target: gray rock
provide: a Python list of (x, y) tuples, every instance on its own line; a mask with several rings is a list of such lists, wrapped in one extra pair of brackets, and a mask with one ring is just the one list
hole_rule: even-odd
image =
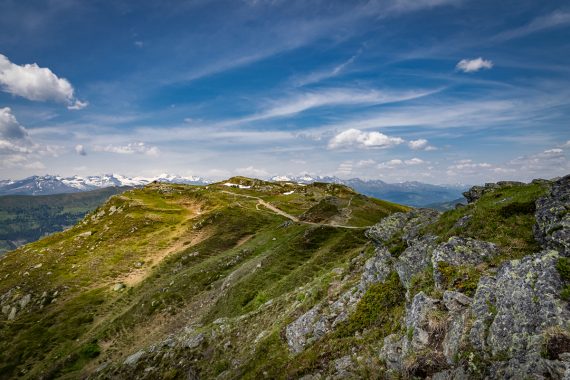
[(493, 191), (496, 189), (503, 187), (508, 187), (524, 185), (524, 183), (515, 181), (500, 181), (496, 183), (487, 183), (483, 186), (474, 186), (467, 191), (462, 194), (467, 199), (469, 203), (473, 203), (479, 199), (485, 194)]
[(392, 257), (386, 249), (382, 247), (378, 247), (374, 256), (367, 260), (364, 266), (364, 270), (361, 276), (360, 287), (361, 291), (367, 289), (370, 284), (385, 281), (392, 270)]
[(472, 378), (466, 370), (462, 367), (456, 368), (439, 372), (432, 375), (432, 380), (468, 380)]
[(460, 352), (461, 346), (466, 343), (468, 330), (468, 323), (470, 315), (470, 305), (472, 300), (468, 297), (459, 292), (450, 291), (446, 291), (443, 297), (443, 301), (446, 308), (449, 312), (445, 336), (443, 340), (443, 353), (448, 364), (454, 364), (456, 355)]
[(570, 256), (570, 174), (554, 182), (548, 195), (537, 200), (535, 216), (537, 222), (534, 228), (534, 236), (541, 244), (546, 249), (555, 249), (565, 256)]
[(412, 244), (400, 255), (394, 265), (394, 267), (398, 274), (402, 284), (407, 290), (410, 287), (413, 276), (421, 272), (427, 268), (431, 261), (432, 252), (434, 248), (437, 237), (429, 235), (422, 238), (414, 240)]
[(463, 191), (463, 196), (467, 199), (468, 203), (473, 203), (477, 201), (479, 199), (486, 193), (494, 189), (498, 188), (498, 185), (492, 184), (487, 184), (484, 186), (475, 186), (471, 187), (468, 191), (464, 192)]
[(441, 261), (453, 266), (474, 266), (489, 260), (498, 254), (498, 250), (495, 244), (488, 242), (481, 241), (469, 238), (455, 237), (451, 237), (447, 243), (440, 244), (433, 250), (432, 259), (432, 263), (434, 270), (434, 278), (436, 286), (442, 288), (443, 276), (437, 266)]
[(403, 368), (402, 362), (403, 354), (403, 339), (400, 335), (396, 334), (392, 334), (385, 337), (383, 346), (380, 351), (380, 358), (385, 362), (387, 369), (400, 373)]
[(501, 377), (520, 378), (542, 376), (548, 364), (540, 354), (544, 343), (544, 334), (547, 329), (555, 327), (565, 328), (570, 318), (570, 313), (563, 302), (558, 298), (562, 283), (555, 267), (559, 254), (554, 251), (545, 251), (534, 255), (528, 256), (521, 260), (513, 260), (502, 265), (495, 277), (485, 277), (481, 279), (472, 304), (472, 312), (475, 319), (470, 334), (470, 340), (473, 346), (481, 351), (486, 357), (505, 358), (502, 362), (495, 363), (491, 371)]
[(334, 360), (333, 364), (336, 372), (333, 377), (334, 378), (344, 378), (350, 375), (350, 370), (353, 364), (352, 360), (350, 356), (351, 355), (347, 355), (342, 357), (335, 360)]
[(423, 209), (414, 209), (406, 213), (395, 213), (383, 219), (378, 223), (370, 228), (367, 232), (368, 237), (380, 245), (389, 240), (397, 234), (402, 234), (403, 240), (411, 240), (415, 238), (419, 235), (419, 231), (425, 226), (436, 220), (439, 216), (440, 212), (430, 209)]
[(321, 306), (317, 305), (308, 311), (296, 320), (287, 326), (285, 332), (288, 345), (291, 351), (298, 353), (302, 351), (310, 338), (314, 335), (316, 329), (316, 325), (321, 316), (320, 314)]
[(457, 220), (458, 221), (454, 224), (453, 228), (461, 228), (466, 226), (472, 218), (472, 215), (466, 215)]
[(463, 294), (459, 292), (453, 291), (445, 291), (443, 295), (443, 301), (446, 308), (448, 310), (451, 312), (460, 312), (464, 310), (471, 305), (472, 299)]
[(24, 308), (28, 305), (31, 300), (31, 296), (32, 295), (28, 294), (21, 298), (19, 302), (21, 308), (23, 309)]
[(193, 349), (197, 347), (205, 340), (205, 336), (203, 333), (199, 333), (199, 334), (191, 336), (190, 338), (184, 340), (182, 344), (182, 346), (186, 348)]
[(121, 291), (125, 289), (126, 287), (126, 285), (122, 283), (117, 283), (119, 284), (115, 284), (112, 289), (114, 291)]
[(10, 313), (8, 317), (8, 320), (14, 320), (16, 317), (17, 311), (16, 307), (12, 307)]
[(407, 353), (411, 350), (416, 351), (420, 351), (429, 348), (436, 348), (434, 337), (436, 341), (439, 337), (433, 336), (433, 325), (430, 320), (431, 316), (438, 311), (438, 307), (439, 301), (429, 297), (422, 292), (415, 295), (410, 306), (406, 311), (405, 321), (407, 330), (412, 332), (410, 341), (406, 344), (404, 344), (404, 352)]
[(141, 350), (127, 357), (123, 363), (123, 365), (129, 365), (133, 366), (144, 356), (146, 352), (143, 350)]

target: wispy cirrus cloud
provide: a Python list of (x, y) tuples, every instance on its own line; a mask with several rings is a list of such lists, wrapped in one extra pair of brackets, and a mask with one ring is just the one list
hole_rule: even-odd
[(228, 126), (271, 119), (291, 117), (310, 110), (319, 108), (330, 107), (362, 106), (395, 103), (403, 102), (424, 97), (442, 91), (442, 89), (424, 90), (392, 91), (382, 91), (374, 89), (342, 88), (329, 88), (299, 93), (295, 93), (287, 97), (274, 100), (268, 103), (264, 110), (258, 113), (248, 116), (218, 123), (219, 126)]
[(315, 71), (304, 75), (294, 77), (293, 82), (294, 86), (300, 87), (320, 82), (324, 80), (336, 77), (342, 74), (346, 71), (346, 68), (353, 64), (361, 53), (360, 49), (356, 54), (352, 56), (347, 60), (331, 68), (325, 69), (319, 71)]
[(505, 31), (495, 36), (492, 40), (501, 41), (505, 41), (526, 36), (538, 32), (563, 26), (570, 25), (570, 12), (559, 9), (548, 14), (540, 16), (532, 20), (528, 23), (520, 27)]

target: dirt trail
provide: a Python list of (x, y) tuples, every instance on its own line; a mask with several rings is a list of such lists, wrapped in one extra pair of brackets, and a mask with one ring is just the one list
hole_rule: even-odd
[[(364, 227), (350, 226), (338, 224), (328, 223), (321, 223), (305, 221), (301, 220), (293, 215), (289, 214), (282, 210), (258, 197), (244, 194), (240, 194), (222, 190), (223, 193), (230, 194), (235, 196), (253, 199), (259, 201), (255, 208), (259, 210), (258, 206), (261, 205), (274, 212), (289, 219), (294, 222), (299, 223), (310, 225), (319, 226), (324, 226), (340, 228), (353, 229), (366, 229), (370, 227)], [(351, 199), (348, 204), (350, 204)]]

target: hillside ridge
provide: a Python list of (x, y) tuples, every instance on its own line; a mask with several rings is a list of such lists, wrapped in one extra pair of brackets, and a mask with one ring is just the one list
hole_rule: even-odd
[(428, 209), (411, 209), (363, 196), (342, 184), (318, 183), (307, 185), (279, 183), (239, 177), (201, 187), (156, 183), (115, 196), (72, 229), (20, 248), (0, 259), (1, 377), (114, 379), (281, 378), (326, 379), (387, 377), (449, 379), (545, 377), (561, 379), (570, 373), (570, 315), (568, 307), (570, 280), (570, 176), (556, 180), (490, 185), (471, 193), (469, 204), (443, 213)]

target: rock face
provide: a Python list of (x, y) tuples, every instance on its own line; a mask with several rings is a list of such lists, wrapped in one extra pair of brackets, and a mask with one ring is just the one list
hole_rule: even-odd
[(434, 271), (434, 278), (436, 286), (441, 287), (443, 282), (443, 275), (440, 269), (441, 262), (451, 266), (455, 267), (462, 266), (474, 266), (489, 260), (497, 255), (498, 251), (496, 245), (492, 243), (477, 240), (469, 238), (451, 237), (448, 242), (437, 246), (433, 251), (432, 260)]
[(487, 183), (483, 186), (474, 186), (467, 191), (462, 194), (467, 199), (469, 203), (473, 203), (479, 199), (485, 194), (496, 189), (503, 187), (508, 187), (520, 185), (524, 183), (515, 181), (500, 181), (496, 183)]
[(570, 256), (570, 174), (554, 182), (548, 195), (537, 200), (536, 204), (537, 208), (535, 216), (537, 223), (534, 229), (534, 236), (544, 247), (559, 250), (563, 256)]
[[(367, 235), (375, 241), (377, 245), (374, 256), (366, 261), (360, 277), (360, 282), (342, 294), (333, 303), (319, 303), (286, 327), (285, 334), (289, 349), (294, 353), (299, 353), (308, 345), (320, 339), (342, 322), (346, 320), (371, 284), (385, 281), (388, 276), (394, 269), (402, 271), (408, 279), (429, 264), (429, 256), (426, 252), (434, 241), (433, 237), (419, 237), (419, 232), (423, 226), (434, 221), (440, 215), (437, 211), (426, 209), (417, 209), (407, 213), (396, 213), (387, 217), (367, 231)], [(407, 241), (411, 246), (398, 258), (394, 258), (388, 251), (384, 244), (396, 235), (400, 234), (403, 240)]]
[(481, 279), (472, 304), (473, 324), (470, 334), (470, 343), (489, 358), (499, 357), (504, 359), (504, 363), (496, 363), (495, 368), (500, 377), (519, 376), (542, 376), (548, 373), (548, 364), (541, 356), (541, 351), (544, 345), (545, 333), (550, 329), (556, 328), (565, 329), (570, 319), (570, 314), (564, 303), (559, 297), (562, 283), (555, 266), (560, 256), (557, 251), (545, 251), (540, 253), (526, 257), (522, 260), (509, 261), (502, 265), (495, 277), (485, 277)]

